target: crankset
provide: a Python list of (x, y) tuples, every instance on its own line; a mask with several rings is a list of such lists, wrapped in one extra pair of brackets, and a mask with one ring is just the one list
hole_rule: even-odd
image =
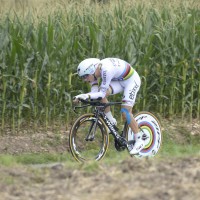
[(127, 146), (127, 142), (124, 137), (121, 137), (120, 135), (120, 137), (114, 140), (114, 144), (117, 151), (121, 151), (125, 150)]

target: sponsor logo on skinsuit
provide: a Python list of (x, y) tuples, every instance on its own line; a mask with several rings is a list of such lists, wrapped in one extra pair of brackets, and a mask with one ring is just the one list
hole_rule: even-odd
[(136, 82), (135, 81), (135, 85), (131, 91), (130, 89), (129, 98), (133, 100), (134, 100), (136, 92), (139, 87), (139, 84), (138, 86)]
[(103, 85), (107, 84), (106, 83), (106, 71), (103, 71), (103, 78), (102, 76), (103, 81)]

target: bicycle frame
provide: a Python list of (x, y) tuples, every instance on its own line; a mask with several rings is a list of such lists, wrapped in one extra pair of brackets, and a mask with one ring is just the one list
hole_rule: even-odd
[(101, 116), (104, 122), (110, 130), (112, 135), (113, 135), (116, 140), (121, 147), (127, 147), (128, 141), (126, 139), (126, 134), (127, 132), (124, 131), (127, 130), (127, 126), (128, 126), (127, 122), (125, 122), (124, 127), (122, 134), (122, 136), (120, 136), (118, 132), (118, 128), (114, 125), (112, 125), (112, 124), (103, 111), (102, 113), (100, 113)]
[[(90, 104), (85, 105), (81, 106), (78, 106), (74, 107), (74, 112), (76, 109), (77, 108), (82, 108), (87, 107), (92, 105), (95, 106), (95, 110), (94, 113), (97, 120), (92, 125), (86, 138), (87, 141), (90, 140), (94, 139), (95, 129), (96, 131), (97, 123), (100, 116), (104, 122), (111, 132), (111, 133), (116, 140), (117, 140), (119, 144), (123, 146), (127, 146), (128, 142), (127, 143), (126, 137), (128, 126), (127, 122), (125, 122), (121, 137), (120, 134), (118, 132), (118, 128), (114, 125), (113, 125), (105, 114), (104, 111), (107, 106), (117, 104), (122, 104), (118, 102), (110, 104), (104, 104), (99, 102), (94, 102), (91, 104), (91, 102), (80, 100), (85, 103), (90, 103)], [(92, 131), (92, 130), (94, 126), (94, 131)], [(98, 105), (95, 105), (96, 104)]]

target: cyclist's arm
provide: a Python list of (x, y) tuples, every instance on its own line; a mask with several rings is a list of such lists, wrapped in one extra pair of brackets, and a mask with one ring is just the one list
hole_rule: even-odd
[(107, 70), (102, 70), (101, 74), (102, 80), (102, 82), (98, 92), (97, 91), (88, 93), (89, 94), (91, 99), (95, 99), (102, 98), (106, 97), (106, 93), (109, 87), (109, 85), (113, 76), (113, 72), (111, 70), (105, 69)]
[[(91, 92), (90, 93), (98, 92), (99, 88), (98, 83), (99, 82), (95, 81), (91, 83), (90, 82), (91, 88)], [(89, 94), (89, 93), (88, 92), (88, 94)]]
[(106, 96), (106, 93), (105, 93), (100, 90), (99, 92), (94, 92), (86, 93), (89, 95), (90, 99), (94, 99), (103, 98)]

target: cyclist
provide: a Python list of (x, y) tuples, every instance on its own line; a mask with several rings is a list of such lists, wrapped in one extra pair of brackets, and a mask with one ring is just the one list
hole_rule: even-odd
[[(91, 86), (91, 92), (84, 94), (80, 94), (74, 97), (74, 102), (78, 102), (80, 98), (84, 100), (89, 99), (100, 99), (101, 97), (101, 102), (106, 103), (108, 102), (107, 98), (108, 96), (123, 92), (122, 105), (121, 111), (123, 119), (126, 120), (129, 126), (132, 130), (134, 134), (133, 140), (135, 140), (134, 146), (133, 144), (128, 145), (129, 153), (133, 155), (141, 151), (144, 147), (144, 141), (142, 140), (141, 133), (139, 130), (138, 125), (134, 118), (132, 114), (132, 108), (135, 103), (137, 93), (140, 89), (141, 81), (139, 76), (135, 69), (132, 68), (130, 64), (123, 60), (118, 58), (106, 58), (102, 60), (95, 58), (89, 58), (84, 60), (78, 65), (77, 72), (80, 77), (86, 82), (89, 82)], [(112, 124), (116, 124), (116, 120), (113, 117), (109, 107), (107, 107), (105, 111), (106, 116), (108, 117)], [(101, 83), (99, 88), (98, 84), (98, 79), (101, 78)]]

